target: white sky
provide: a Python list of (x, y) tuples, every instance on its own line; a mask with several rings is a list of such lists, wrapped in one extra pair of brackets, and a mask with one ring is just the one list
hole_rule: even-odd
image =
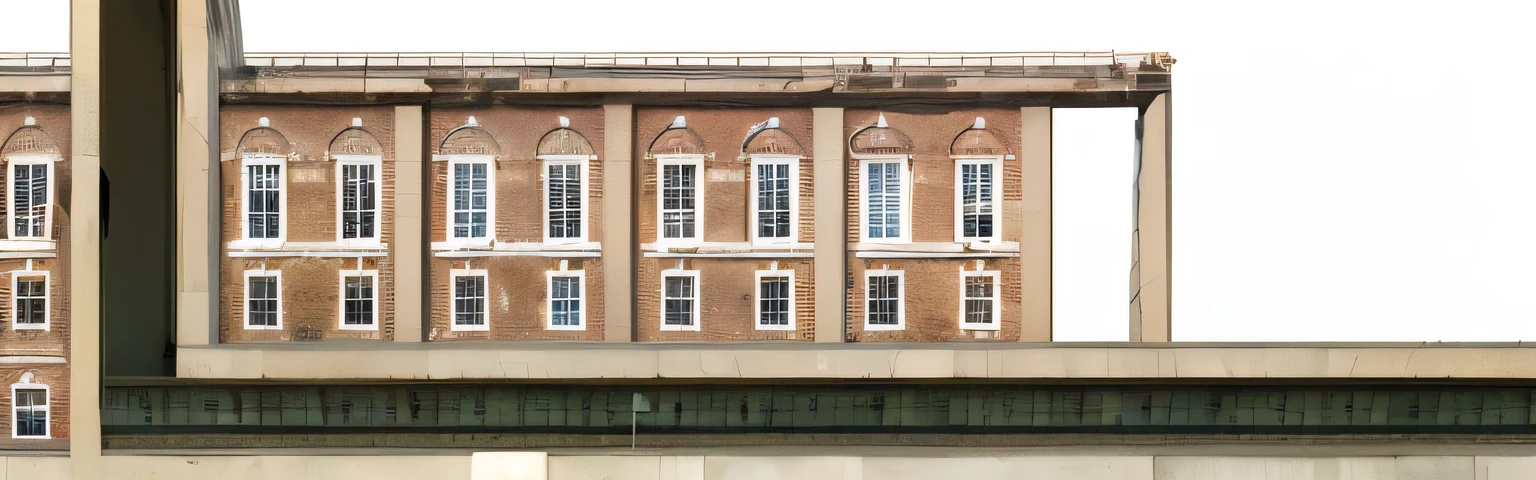
[[(1257, 3), (1102, 0), (1080, 8), (1076, 2), (940, 3), (914, 9), (892, 2), (773, 1), (590, 2), (243, 0), (247, 51), (952, 51), (1075, 50), (1170, 51), (1179, 62), (1174, 70), (1174, 340), (1536, 340), (1536, 264), (1535, 189), (1536, 157), (1530, 148), (1536, 99), (1525, 86), (1536, 74), (1520, 2), (1462, 0), (1453, 3), (1293, 1)], [(1126, 110), (1056, 111), (1056, 332), (1058, 340), (1124, 340), (1128, 289), (1132, 117)], [(0, 0), (6, 13), (38, 21), (8, 22), (0, 32), (0, 51), (66, 51), (67, 0)]]

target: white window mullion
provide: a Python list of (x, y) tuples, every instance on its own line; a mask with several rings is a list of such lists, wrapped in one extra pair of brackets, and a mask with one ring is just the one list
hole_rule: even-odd
[(588, 174), (588, 157), (571, 155), (549, 155), (540, 157), (544, 160), (544, 243), (551, 244), (585, 243), (588, 238), (587, 212)]
[(553, 330), (586, 330), (586, 303), (584, 271), (576, 271), (553, 271), (547, 272), (549, 289), (547, 297), (547, 328)]
[(343, 330), (376, 330), (378, 314), (378, 270), (342, 270), (341, 275), (340, 310), (341, 314), (339, 328)]
[(1000, 287), (1001, 271), (962, 271), (960, 281), (960, 327), (965, 330), (1000, 330)]
[(382, 194), (382, 163), (380, 157), (371, 155), (336, 155), (337, 167), (338, 202), (338, 240), (344, 243), (377, 243), (380, 238), (381, 219), (380, 214)]
[(286, 199), (285, 190), (286, 182), (285, 157), (270, 155), (246, 155), (242, 161), (242, 181), (243, 187), (242, 210), (242, 231), (244, 239), (253, 241), (264, 246), (273, 246), (280, 245), (286, 237)]
[(957, 242), (977, 241), (984, 242), (996, 242), (1000, 236), (1000, 223), (997, 196), (999, 192), (998, 186), (1001, 173), (1001, 162), (997, 159), (961, 159), (956, 161), (955, 206), (955, 238)]
[(704, 167), (702, 155), (666, 155), (658, 157), (657, 192), (657, 234), (659, 243), (675, 246), (695, 245), (701, 241), (703, 236), (703, 184)]
[(494, 215), (495, 193), (494, 163), (490, 155), (454, 155), (449, 158), (449, 189), (447, 193), (448, 225), (447, 239), (450, 243), (486, 245), (494, 235), (495, 223)]
[(690, 270), (670, 269), (663, 272), (662, 279), (661, 331), (700, 331), (699, 270)]
[(760, 270), (755, 273), (757, 291), (754, 308), (757, 330), (796, 330), (795, 310), (796, 308), (794, 270)]
[(908, 243), (911, 237), (911, 183), (907, 157), (880, 157), (860, 159), (860, 214), (860, 237), (862, 241), (876, 243)]
[(13, 330), (50, 330), (50, 314), (49, 285), (50, 275), (48, 271), (19, 270), (10, 272), (11, 282), (11, 314)]
[(869, 331), (886, 330), (901, 330), (905, 329), (904, 314), (904, 272), (897, 270), (867, 270), (865, 274), (866, 311), (864, 329)]
[(245, 275), (245, 330), (282, 330), (282, 317), (281, 272), (269, 270), (246, 270)]
[(753, 243), (759, 245), (793, 243), (797, 240), (799, 209), (798, 157), (781, 155), (753, 155), (751, 159), (751, 180), (749, 187), (751, 233)]
[(488, 276), (486, 270), (452, 270), (450, 277), (452, 284), (452, 308), (451, 331), (488, 331)]
[(50, 239), (52, 235), (52, 224), (51, 207), (54, 194), (54, 166), (57, 156), (49, 155), (26, 154), (7, 157), (9, 189), (7, 193), (11, 210), (6, 219), (11, 239)]
[(12, 421), (12, 431), (14, 439), (51, 439), (50, 389), (47, 385), (30, 383), (33, 375), (29, 372), (22, 375), (21, 383), (11, 385)]

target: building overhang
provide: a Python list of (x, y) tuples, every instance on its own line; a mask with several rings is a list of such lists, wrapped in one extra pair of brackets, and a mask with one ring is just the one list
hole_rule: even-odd
[(526, 380), (548, 381), (657, 380), (731, 381), (793, 379), (844, 381), (852, 380), (1079, 381), (1172, 382), (1187, 380), (1274, 380), (1286, 379), (1331, 381), (1382, 380), (1536, 380), (1536, 346), (1523, 343), (1023, 343), (877, 344), (761, 343), (724, 345), (458, 341), (398, 344), (386, 342), (328, 341), (312, 343), (228, 344), (177, 348), (177, 378), (185, 379), (348, 380)]

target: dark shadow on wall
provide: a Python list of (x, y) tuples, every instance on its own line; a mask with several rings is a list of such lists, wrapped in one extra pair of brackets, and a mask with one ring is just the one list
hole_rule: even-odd
[(175, 20), (176, 0), (114, 0), (101, 3), (101, 29), (101, 154), (103, 197), (102, 286), (103, 375), (110, 376), (168, 376), (173, 374), (173, 333), (175, 264), (174, 208)]

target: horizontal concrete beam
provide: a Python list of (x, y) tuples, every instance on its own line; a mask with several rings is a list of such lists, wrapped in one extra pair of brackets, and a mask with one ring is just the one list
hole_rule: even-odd
[(281, 344), (212, 345), (177, 348), (178, 378), (225, 379), (680, 379), (767, 379), (790, 378), (841, 379), (1241, 379), (1264, 378), (1321, 379), (1536, 379), (1536, 348), (1515, 344), (1505, 346), (1440, 344), (1288, 345), (1222, 344), (1095, 344), (1091, 345), (1012, 343), (1008, 344), (764, 344), (722, 345), (458, 342), (402, 344), (345, 341), (295, 345)]
[(15, 76), (0, 76), (0, 92), (70, 92), (70, 75), (65, 75)]

